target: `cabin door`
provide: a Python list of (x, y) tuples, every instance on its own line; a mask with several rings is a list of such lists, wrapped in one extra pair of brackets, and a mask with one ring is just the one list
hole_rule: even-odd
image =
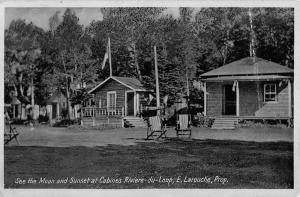
[(52, 103), (52, 117), (53, 119), (57, 118), (57, 103)]
[(127, 108), (127, 116), (134, 116), (134, 92), (127, 92), (127, 102), (126, 100), (127, 104), (126, 102)]
[(237, 92), (233, 91), (233, 85), (225, 85), (223, 89), (223, 115), (236, 115), (236, 93)]

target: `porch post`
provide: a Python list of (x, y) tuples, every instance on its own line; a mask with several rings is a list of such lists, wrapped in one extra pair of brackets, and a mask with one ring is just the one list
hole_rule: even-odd
[(240, 114), (239, 109), (240, 111), (240, 107), (239, 94), (239, 81), (236, 81), (236, 115), (239, 116)]
[(206, 82), (204, 82), (204, 116), (208, 115), (207, 114), (207, 93), (206, 86)]
[(124, 116), (128, 115), (127, 114), (127, 93), (125, 90), (125, 97), (124, 101), (125, 99), (124, 104)]
[(288, 80), (288, 90), (289, 94), (288, 92), (289, 98), (288, 104), (289, 108), (288, 115), (290, 117), (292, 117), (292, 93), (291, 84), (291, 80)]
[(140, 110), (139, 108), (140, 102), (139, 96), (140, 97), (139, 93), (136, 93), (136, 110), (139, 114)]
[(137, 101), (137, 95), (135, 90), (134, 93), (134, 116), (136, 116), (136, 112), (137, 108), (136, 109)]

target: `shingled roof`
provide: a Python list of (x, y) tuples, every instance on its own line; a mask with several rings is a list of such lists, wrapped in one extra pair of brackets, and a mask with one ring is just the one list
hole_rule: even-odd
[(62, 90), (56, 90), (53, 94), (47, 101), (48, 104), (53, 103), (67, 102), (66, 101), (66, 97), (64, 93), (63, 94)]
[(125, 84), (126, 84), (134, 89), (144, 89), (143, 85), (141, 83), (138, 79), (134, 78), (124, 77), (115, 77), (114, 75), (114, 78)]
[(272, 74), (284, 74), (293, 73), (293, 70), (287, 67), (261, 58), (255, 57), (247, 57), (240, 60), (236, 61), (233, 62), (218, 68), (205, 73), (200, 76), (203, 77), (224, 76), (243, 75), (251, 75)]
[(110, 80), (114, 80), (133, 90), (138, 91), (146, 91), (145, 89), (139, 80), (135, 78), (124, 77), (120, 77), (112, 76), (103, 81), (95, 87), (88, 92), (91, 93), (92, 93), (97, 89), (108, 81)]

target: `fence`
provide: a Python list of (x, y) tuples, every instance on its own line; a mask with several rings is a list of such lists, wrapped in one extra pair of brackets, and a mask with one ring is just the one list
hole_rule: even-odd
[(82, 109), (82, 117), (101, 117), (114, 116), (118, 116), (122, 117), (126, 115), (125, 114), (124, 107), (114, 108), (108, 108), (90, 107), (85, 107), (83, 108)]

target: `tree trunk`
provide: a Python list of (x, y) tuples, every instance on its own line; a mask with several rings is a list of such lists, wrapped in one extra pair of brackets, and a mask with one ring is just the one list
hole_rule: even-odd
[[(73, 119), (72, 114), (72, 110), (70, 100), (70, 93), (68, 81), (68, 76), (66, 75), (65, 79), (66, 77), (66, 98), (68, 114), (68, 119)], [(61, 54), (62, 62), (64, 67), (65, 73), (66, 74), (67, 74), (67, 71), (63, 56)]]
[(73, 119), (72, 113), (72, 109), (70, 99), (70, 92), (68, 86), (66, 89), (66, 95), (67, 105), (68, 115), (68, 119)]
[(32, 111), (32, 117), (35, 121), (36, 118), (35, 109), (34, 105), (35, 107), (34, 92), (34, 88), (33, 77), (31, 77), (31, 105), (32, 109), (31, 107)]
[(138, 76), (139, 80), (142, 81), (142, 77), (140, 69), (138, 62), (138, 56), (136, 48), (136, 44), (134, 42), (133, 46), (134, 52), (134, 62)]

